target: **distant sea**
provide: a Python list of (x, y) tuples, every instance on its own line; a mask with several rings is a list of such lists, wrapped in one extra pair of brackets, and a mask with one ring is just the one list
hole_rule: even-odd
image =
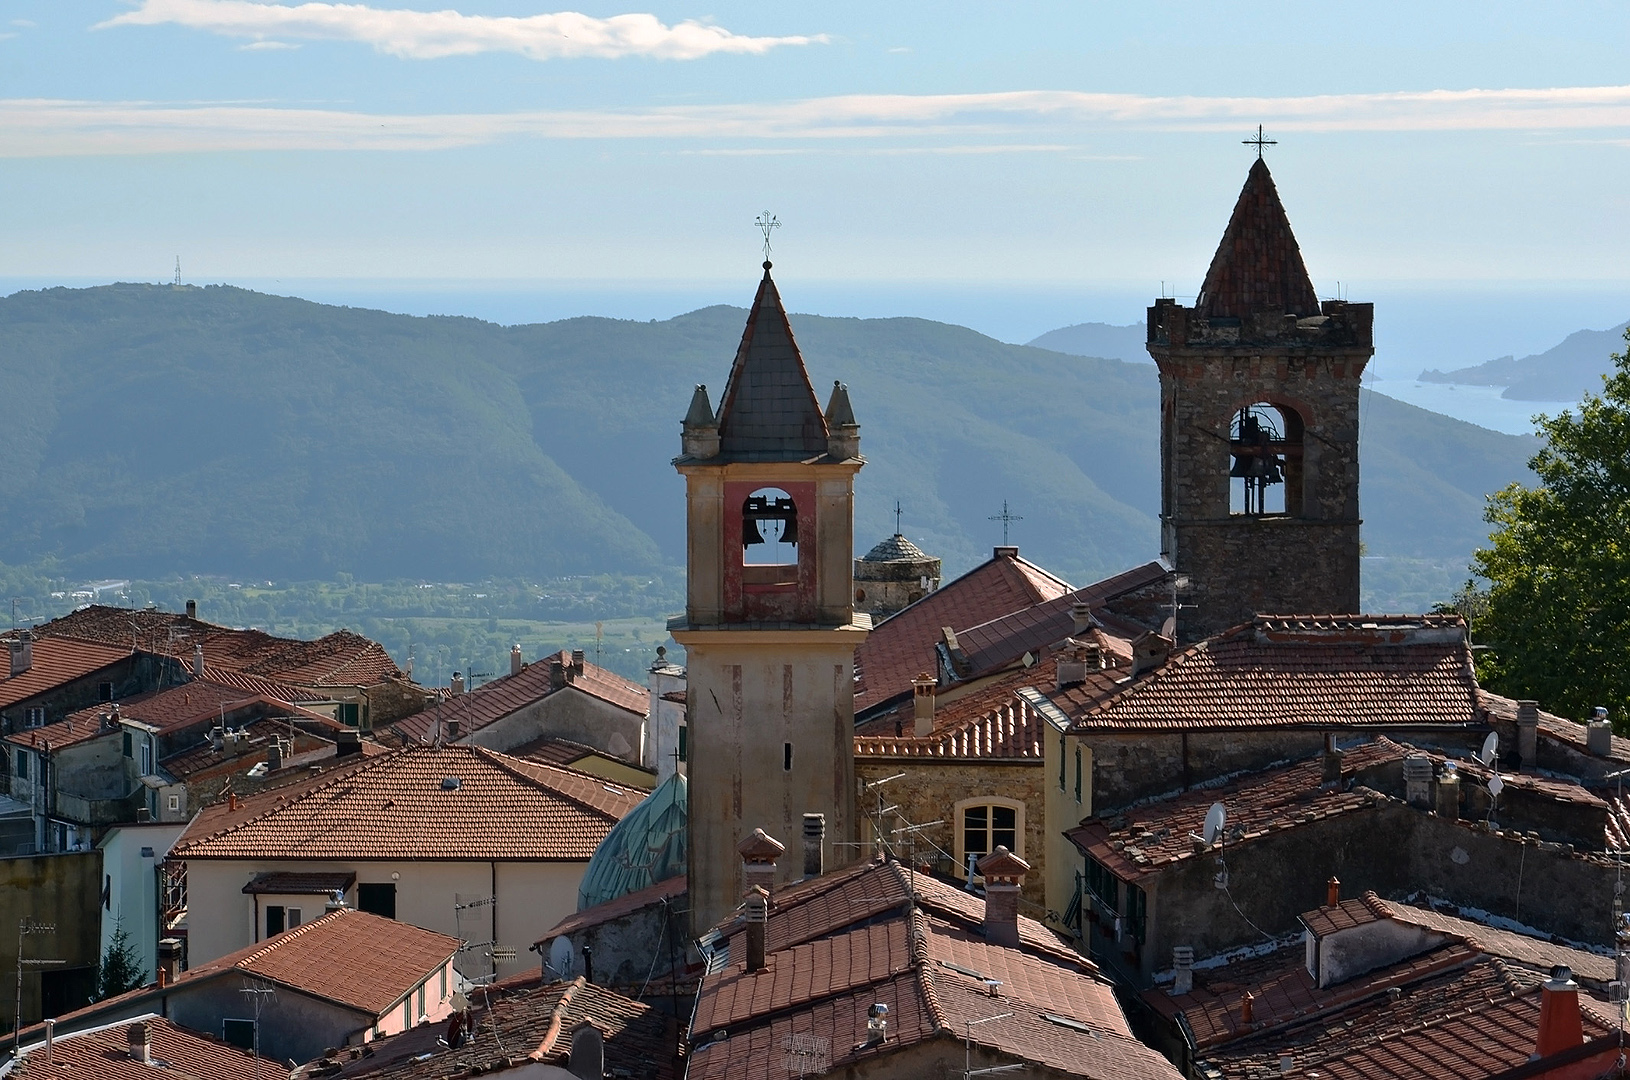
[[(1416, 383), (1421, 370), (1463, 368), (1505, 355), (1525, 356), (1546, 350), (1577, 329), (1609, 327), (1630, 317), (1630, 282), (1550, 283), (1431, 283), (1342, 284), (1349, 299), (1375, 302), (1377, 353), (1365, 380), (1371, 390), (1502, 432), (1527, 433), (1534, 412), (1559, 412), (1567, 403), (1511, 402), (1499, 398), (1500, 388)], [(755, 276), (729, 281), (586, 281), (326, 279), (240, 279), (227, 283), (264, 292), (415, 315), (463, 315), (503, 324), (543, 322), (585, 315), (641, 320), (664, 319), (713, 304), (746, 305), (754, 295)], [(777, 272), (784, 300), (793, 312), (865, 318), (909, 316), (963, 325), (1005, 342), (1024, 343), (1052, 329), (1084, 322), (1139, 324), (1159, 289), (1092, 285), (801, 280), (792, 267)], [(106, 283), (98, 280), (0, 277), (0, 294), (55, 285), (78, 287)]]

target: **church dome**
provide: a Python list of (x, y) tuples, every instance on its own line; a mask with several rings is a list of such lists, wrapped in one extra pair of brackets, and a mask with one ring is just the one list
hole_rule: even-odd
[(615, 825), (596, 849), (586, 869), (579, 889), (578, 911), (627, 895), (686, 872), (687, 846), (687, 784), (684, 776), (676, 772)]
[(863, 558), (862, 562), (927, 561), (935, 561), (903, 535), (897, 533), (874, 546)]

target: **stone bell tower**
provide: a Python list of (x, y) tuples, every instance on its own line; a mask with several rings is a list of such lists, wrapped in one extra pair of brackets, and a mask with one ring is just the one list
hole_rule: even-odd
[(1253, 164), (1193, 308), (1162, 298), (1148, 309), (1148, 350), (1158, 366), (1161, 391), (1162, 553), (1190, 583), (1178, 629), (1182, 639), (1191, 641), (1250, 619), (1256, 613), (1353, 613), (1359, 609), (1359, 389), (1364, 366), (1373, 354), (1373, 305), (1318, 300), (1268, 168), (1260, 158)]
[[(703, 385), (697, 387), (683, 424), (682, 453), (673, 463), (687, 483), (688, 564), (686, 613), (670, 621), (669, 631), (687, 650), (686, 712), (689, 736), (689, 887), (692, 927), (698, 934), (736, 909), (743, 889), (738, 844), (757, 827), (783, 840), (799, 835), (805, 813), (825, 814), (827, 868), (844, 865), (856, 857), (857, 824), (853, 753), (853, 652), (870, 631), (870, 617), (853, 610), (853, 481), (864, 460), (859, 453), (859, 432), (844, 385), (835, 384), (824, 414), (813, 390), (767, 263), (716, 415)], [(798, 877), (789, 860), (779, 877)]]

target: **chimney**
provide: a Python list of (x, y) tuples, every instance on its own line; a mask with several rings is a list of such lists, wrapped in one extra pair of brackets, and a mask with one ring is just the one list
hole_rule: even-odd
[(185, 602), (185, 614), (188, 619), (196, 620), (197, 616), (197, 599), (190, 599)]
[(1612, 746), (1612, 729), (1609, 721), (1608, 710), (1604, 707), (1599, 706), (1594, 709), (1592, 719), (1587, 725), (1587, 749), (1590, 753), (1605, 757), (1611, 756)]
[(192, 672), (195, 678), (202, 678), (204, 674), (205, 660), (203, 647), (201, 643), (196, 643), (194, 647), (192, 659)]
[(1538, 702), (1533, 700), (1519, 700), (1517, 718), (1517, 739), (1521, 768), (1534, 768), (1537, 764), (1537, 740)]
[(449, 687), (451, 697), (457, 697), (462, 695), (465, 690), (465, 683), (462, 673), (458, 671), (454, 671), (451, 677)]
[(1435, 794), (1435, 808), (1438, 816), (1447, 820), (1458, 820), (1460, 815), (1460, 788), (1458, 771), (1452, 762), (1446, 762), (1441, 774), (1437, 779)]
[(178, 938), (162, 938), (157, 944), (157, 978), (160, 988), (176, 983), (179, 974), (182, 943)]
[(1419, 809), (1432, 809), (1432, 796), (1431, 787), (1433, 772), (1431, 759), (1423, 755), (1407, 755), (1403, 763), (1403, 775), (1405, 786), (1405, 797), (1408, 804)]
[(151, 1053), (151, 1028), (147, 1022), (139, 1022), (128, 1025), (127, 1032), (129, 1047), (129, 1055), (132, 1060), (145, 1064), (150, 1064), (152, 1060)]
[(738, 850), (743, 860), (743, 878), (746, 889), (750, 890), (755, 886), (763, 888), (767, 894), (773, 893), (776, 870), (776, 861), (784, 851), (784, 845), (764, 832), (763, 828), (755, 828), (751, 834), (738, 844)]
[(824, 847), (825, 815), (820, 813), (805, 813), (803, 819), (804, 877), (807, 879), (821, 876), (824, 871)]
[(461, 737), (461, 721), (456, 717), (447, 717), (443, 722), (447, 741), (455, 741)]
[(48, 1018), (43, 1021), (45, 1039), (43, 1047), (44, 1060), (45, 1064), (53, 1064), (54, 1046), (54, 1030), (55, 1022), (53, 1018)]
[(1072, 602), (1070, 609), (1070, 614), (1073, 624), (1072, 635), (1085, 635), (1096, 625), (1090, 607), (1084, 600), (1078, 600)]
[(512, 645), (510, 653), (510, 675), (516, 675), (520, 674), (524, 667), (524, 662), (521, 647), (518, 642)]
[(1157, 668), (1164, 664), (1173, 646), (1171, 639), (1152, 632), (1146, 632), (1134, 640), (1131, 676), (1135, 678), (1143, 672)]
[(758, 971), (765, 966), (766, 944), (765, 940), (769, 898), (767, 890), (760, 886), (754, 886), (747, 891), (744, 902), (746, 925), (746, 971), (750, 973)]
[(1190, 946), (1178, 946), (1173, 948), (1173, 965), (1174, 977), (1171, 996), (1181, 996), (1191, 993), (1193, 988), (1193, 975), (1194, 949)]
[(566, 685), (566, 670), (562, 658), (557, 655), (550, 658), (550, 682), (551, 690), (560, 690)]
[(583, 956), (584, 980), (588, 983), (593, 983), (592, 949), (589, 945), (585, 945), (582, 950)]
[(914, 736), (921, 738), (932, 734), (934, 722), (936, 681), (932, 675), (923, 673), (913, 680)]
[(585, 657), (584, 649), (573, 649), (571, 655), (571, 677), (575, 679), (575, 677), (580, 676), (584, 673)]
[(1345, 753), (1336, 746), (1335, 735), (1332, 731), (1325, 734), (1325, 744), (1322, 761), (1322, 778), (1325, 783), (1341, 783), (1341, 762)]
[(1552, 968), (1551, 977), (1542, 985), (1542, 998), (1536, 1049), (1538, 1057), (1543, 1059), (1583, 1043), (1582, 1019), (1578, 998), (1578, 984), (1573, 980), (1571, 970), (1564, 965)]
[(236, 794), (232, 791), (228, 791), (228, 809), (235, 812), (238, 808), (238, 802)]
[(1337, 877), (1331, 876), (1327, 881), (1327, 890), (1326, 907), (1337, 907), (1341, 902), (1341, 883)]
[(267, 752), (267, 772), (275, 772), (281, 770), (283, 766), (283, 748), (281, 739), (274, 737), (268, 745)]
[(361, 754), (361, 733), (353, 728), (337, 732), (335, 758), (342, 758)]
[(1254, 1018), (1254, 996), (1247, 990), (1242, 994), (1240, 1010), (1240, 1020), (1242, 1030), (1247, 1031), (1252, 1030)]
[(9, 642), (10, 660), (9, 674), (14, 677), (30, 670), (32, 666), (32, 635), (26, 630), (21, 632), (15, 640)]
[(1004, 846), (999, 846), (979, 860), (975, 867), (985, 880), (985, 905), (984, 932), (987, 943), (1015, 947), (1019, 945), (1018, 922), (1018, 901), (1025, 875), (1030, 868), (1028, 863), (1011, 852)]
[(993, 559), (1011, 558), (1016, 560), (1019, 556), (1019, 547), (1015, 545), (1005, 545), (993, 547)]
[(568, 1061), (568, 1072), (581, 1080), (600, 1080), (605, 1074), (604, 1045), (602, 1032), (590, 1022), (584, 1020), (572, 1031)]

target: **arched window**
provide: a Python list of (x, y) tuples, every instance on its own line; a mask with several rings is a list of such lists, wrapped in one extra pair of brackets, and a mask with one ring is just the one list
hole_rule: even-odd
[(770, 487), (753, 491), (746, 499), (742, 508), (742, 529), (743, 561), (744, 565), (790, 565), (798, 562), (797, 548), (799, 537), (797, 508), (791, 496), (783, 489)]
[(970, 854), (976, 861), (998, 846), (1004, 846), (1019, 857), (1024, 858), (1025, 807), (1021, 801), (997, 796), (981, 796), (956, 802), (954, 811), (955, 833), (955, 853), (960, 872), (966, 873)]
[(1232, 417), (1230, 423), (1230, 511), (1234, 514), (1257, 516), (1277, 515), (1301, 516), (1303, 508), (1303, 420), (1297, 410), (1265, 402), (1243, 406)]

